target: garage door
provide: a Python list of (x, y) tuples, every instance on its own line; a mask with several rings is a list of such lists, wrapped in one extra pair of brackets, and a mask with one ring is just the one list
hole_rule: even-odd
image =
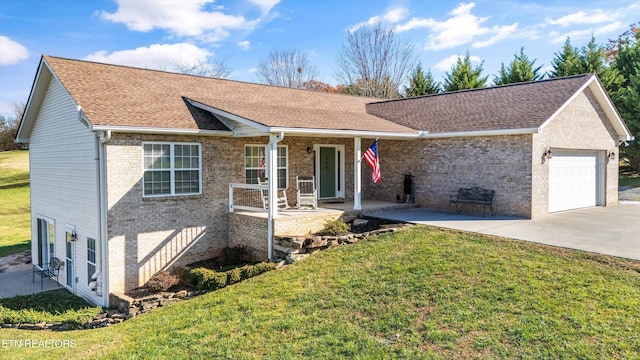
[(563, 153), (557, 154), (554, 152), (553, 156), (549, 161), (549, 212), (554, 212), (598, 205), (598, 157), (596, 153)]

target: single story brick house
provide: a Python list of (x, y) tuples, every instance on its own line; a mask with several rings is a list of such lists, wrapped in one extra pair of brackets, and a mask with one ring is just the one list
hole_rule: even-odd
[[(142, 285), (158, 271), (212, 257), (226, 246), (243, 242), (242, 237), (253, 236), (254, 256), (271, 259), (273, 234), (281, 233), (283, 211), (274, 206), (263, 209), (262, 218), (236, 211), (245, 205), (235, 202), (240, 196), (264, 191), (272, 204), (284, 189), (292, 206), (296, 195), (296, 176), (315, 176), (319, 200), (342, 200), (353, 203), (353, 210), (360, 211), (366, 198), (394, 202), (402, 190), (405, 173), (413, 176), (414, 201), (420, 206), (447, 210), (449, 195), (462, 187), (478, 186), (495, 190), (494, 212), (536, 219), (551, 212), (589, 206), (617, 205), (618, 145), (633, 138), (595, 75), (591, 74), (392, 101), (270, 86), (44, 56), (40, 63), (16, 140), (30, 147), (33, 264), (45, 264), (53, 255), (65, 261), (60, 277), (62, 285), (93, 303), (108, 306), (109, 293), (124, 292)], [(370, 183), (370, 169), (362, 164), (362, 152), (378, 137), (382, 182)], [(258, 186), (258, 176), (277, 180)]]

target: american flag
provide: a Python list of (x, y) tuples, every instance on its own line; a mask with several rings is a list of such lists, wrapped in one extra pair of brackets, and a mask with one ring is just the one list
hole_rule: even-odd
[(376, 184), (380, 182), (381, 176), (379, 161), (378, 153), (377, 140), (368, 148), (363, 157), (372, 170), (372, 181)]

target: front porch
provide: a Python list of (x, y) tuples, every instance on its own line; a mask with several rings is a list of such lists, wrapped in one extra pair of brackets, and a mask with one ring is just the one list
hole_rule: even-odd
[(235, 211), (229, 214), (229, 234), (230, 246), (244, 246), (256, 260), (265, 260), (273, 257), (273, 242), (273, 237), (289, 237), (302, 236), (318, 232), (324, 228), (326, 222), (340, 219), (347, 222), (364, 215), (370, 215), (380, 212), (415, 208), (417, 204), (398, 203), (379, 200), (361, 200), (362, 210), (354, 210), (354, 201), (334, 202), (320, 202), (317, 208), (300, 208), (278, 209), (278, 216), (272, 220), (272, 237), (269, 236), (269, 216), (267, 212), (247, 211)]

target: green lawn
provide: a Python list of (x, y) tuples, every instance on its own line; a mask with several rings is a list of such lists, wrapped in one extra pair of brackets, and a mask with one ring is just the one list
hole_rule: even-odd
[(29, 249), (29, 244), (31, 235), (30, 230), (29, 176), (29, 164), (28, 151), (9, 151), (0, 153), (0, 257), (19, 252)]
[(416, 227), (375, 237), (354, 245), (342, 246), (318, 253), (305, 261), (151, 313), (108, 328), (67, 332), (0, 330), (0, 338), (42, 340), (50, 339), (73, 340), (76, 347), (59, 349), (43, 348), (0, 349), (0, 357), (23, 358), (131, 358), (319, 359), (460, 358), (629, 359), (640, 358), (640, 262), (472, 234), (426, 227)]
[(619, 180), (619, 186), (625, 186), (640, 187), (640, 174), (636, 173), (625, 173), (620, 175)]

